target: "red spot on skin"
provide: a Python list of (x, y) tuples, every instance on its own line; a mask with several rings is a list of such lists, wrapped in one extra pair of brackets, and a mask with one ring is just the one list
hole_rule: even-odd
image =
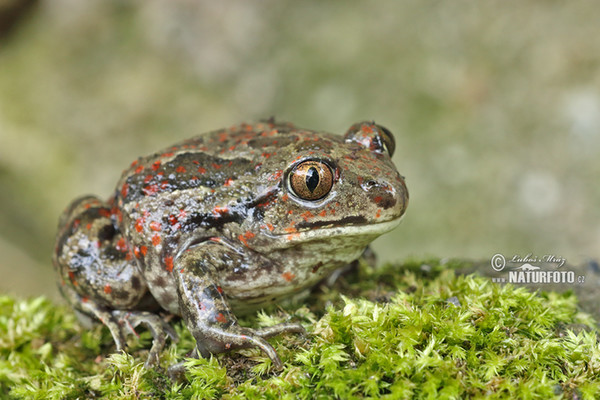
[(177, 224), (178, 222), (178, 220), (176, 216), (174, 215), (169, 215), (168, 218), (169, 224), (172, 225), (172, 226)]
[(208, 240), (218, 243), (222, 242), (221, 241), (221, 238), (217, 237), (212, 237)]
[(77, 286), (78, 284), (75, 279), (75, 276), (73, 271), (69, 271), (68, 273), (70, 281), (71, 281), (74, 286)]
[(232, 178), (228, 178), (224, 183), (224, 187), (225, 185), (226, 187), (231, 185), (233, 183), (233, 179)]
[(364, 125), (361, 127), (361, 131), (367, 134), (372, 134), (373, 132), (372, 126)]
[(382, 201), (382, 197), (380, 196), (376, 196), (373, 200), (374, 202), (378, 204)]
[(288, 241), (290, 241), (294, 239), (299, 237), (301, 235), (298, 233), (291, 233), (293, 234), (288, 234), (286, 237)]
[(72, 228), (75, 229), (77, 229), (79, 226), (81, 222), (81, 220), (79, 219), (75, 219), (73, 222)]
[(131, 167), (135, 166), (138, 162), (138, 160), (134, 160), (131, 164), (130, 167)]
[(141, 165), (139, 166), (135, 169), (135, 173), (137, 174), (141, 173), (144, 169), (144, 167), (145, 166)]
[(285, 273), (281, 274), (282, 278), (286, 280), (287, 282), (291, 282), (295, 276), (296, 275), (290, 272), (283, 272)]
[(239, 240), (243, 242), (245, 246), (249, 247), (248, 246), (248, 244), (247, 240), (252, 238), (256, 236), (255, 235), (253, 232), (249, 231), (248, 231), (243, 235), (239, 234), (241, 235), (238, 236)]
[(150, 195), (156, 194), (158, 191), (158, 185), (154, 184), (155, 185), (150, 185), (143, 188), (142, 191), (143, 191), (145, 195), (149, 196)]
[(141, 233), (143, 229), (143, 223), (142, 218), (138, 218), (136, 221), (135, 226), (136, 231), (139, 233)]
[(135, 246), (134, 249), (134, 254), (136, 258), (140, 258), (141, 256), (139, 247)]
[(221, 313), (220, 313), (216, 316), (216, 320), (221, 323), (226, 323), (227, 321), (226, 317)]
[(185, 218), (187, 215), (186, 211), (183, 209), (181, 209), (178, 216), (179, 219), (185, 219)]
[(287, 193), (283, 195), (281, 199), (281, 200), (285, 202), (286, 201), (290, 198), (289, 197)]
[(159, 169), (161, 164), (161, 161), (158, 160), (153, 163), (151, 168), (155, 171)]
[(169, 184), (168, 181), (164, 180), (166, 181), (162, 181), (160, 187), (160, 188), (164, 190), (164, 189), (168, 187)]
[(223, 142), (227, 141), (228, 137), (228, 134), (225, 132), (223, 132), (219, 134), (219, 142)]
[(160, 231), (162, 227), (160, 222), (156, 221), (152, 221), (150, 224), (150, 228), (154, 231)]
[(285, 228), (285, 232), (288, 233), (295, 233), (297, 232), (297, 228), (293, 227), (295, 226), (291, 226), (287, 228)]
[(121, 210), (116, 207), (113, 207), (112, 211), (111, 209), (111, 214), (116, 215), (118, 219), (119, 222), (122, 222), (123, 218), (123, 216), (121, 212)]
[(122, 197), (126, 197), (128, 192), (129, 185), (126, 183), (122, 185), (121, 194)]
[(303, 213), (302, 212), (301, 217), (306, 221), (307, 221), (315, 216), (309, 211), (307, 211)]
[(159, 245), (161, 241), (160, 235), (156, 234), (152, 237), (152, 242), (155, 247)]
[(110, 210), (103, 208), (102, 208), (98, 210), (100, 216), (105, 217), (110, 217)]
[(123, 252), (127, 251), (127, 244), (125, 238), (122, 237), (117, 241), (116, 246), (115, 246), (117, 250)]
[(104, 287), (104, 293), (109, 294), (112, 292), (112, 289), (110, 285), (108, 284), (107, 283)]
[(191, 162), (197, 165), (201, 164), (200, 163), (198, 160), (194, 160)]
[(319, 216), (324, 217), (326, 216), (326, 211), (325, 209), (323, 210), (319, 213)]
[(83, 303), (87, 303), (89, 300), (89, 298), (84, 296), (84, 297), (81, 298), (81, 299)]
[(172, 256), (168, 256), (164, 258), (165, 269), (169, 272), (173, 272), (172, 271), (174, 267), (173, 262), (173, 258)]
[(87, 223), (86, 225), (86, 229), (89, 230), (91, 229), (92, 225), (91, 223)]
[(269, 230), (272, 231), (274, 230), (274, 226), (272, 224), (268, 223), (266, 225)]
[(144, 183), (147, 183), (150, 182), (153, 178), (155, 176), (151, 175), (147, 175), (144, 179)]
[(186, 168), (182, 166), (178, 166), (180, 167), (177, 167), (176, 172), (180, 173), (184, 173), (186, 172)]
[(127, 252), (126, 257), (125, 255), (125, 260), (128, 261), (132, 259), (133, 257), (132, 253), (131, 252)]
[(222, 166), (219, 164), (213, 163), (211, 164), (214, 169), (220, 169)]
[(206, 169), (202, 167), (199, 167), (198, 170), (198, 172), (202, 174), (206, 173)]
[(222, 294), (223, 292), (222, 288), (220, 286), (216, 286), (218, 287), (216, 288), (219, 293)]
[(165, 153), (164, 153), (160, 156), (163, 157), (171, 157), (175, 154), (172, 152), (167, 152)]
[(141, 254), (144, 256), (146, 256), (147, 252), (147, 246), (141, 246), (140, 249)]
[(262, 157), (267, 158), (269, 158), (271, 155), (272, 154), (266, 153), (262, 153)]
[(220, 215), (227, 214), (229, 210), (228, 209), (227, 207), (220, 207), (218, 206), (213, 209), (213, 214), (218, 215)]
[(381, 209), (378, 209), (375, 216), (376, 218), (380, 218), (381, 214)]
[(281, 170), (279, 170), (269, 176), (268, 180), (279, 180), (281, 178), (283, 171)]

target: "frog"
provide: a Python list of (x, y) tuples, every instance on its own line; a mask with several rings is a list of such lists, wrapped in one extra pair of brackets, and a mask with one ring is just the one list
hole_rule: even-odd
[(145, 365), (148, 369), (157, 366), (168, 337), (173, 341), (179, 339), (169, 320), (174, 316), (181, 317), (196, 343), (193, 353), (195, 357), (254, 347), (261, 349), (277, 369), (283, 365), (268, 338), (287, 333), (300, 334), (306, 331), (300, 323), (285, 322), (261, 329), (240, 326), (237, 317), (306, 292), (337, 270), (357, 260), (374, 239), (396, 227), (405, 213), (409, 197), (404, 178), (391, 160), (396, 146), (393, 134), (386, 128), (370, 120), (354, 124), (342, 135), (300, 128), (291, 123), (271, 119), (251, 124), (245, 123), (199, 135), (135, 160), (122, 174), (112, 195), (106, 200), (90, 195), (75, 199), (60, 216), (53, 258), (60, 292), (81, 319), (99, 322), (108, 327), (118, 351), (126, 350), (126, 338), (139, 326), (147, 328), (153, 337)]

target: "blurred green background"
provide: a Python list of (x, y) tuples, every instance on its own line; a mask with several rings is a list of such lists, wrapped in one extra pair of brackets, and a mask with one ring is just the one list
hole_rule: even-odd
[[(57, 220), (62, 209), (76, 196), (90, 192), (108, 198), (122, 170), (135, 158), (196, 134), (242, 122), (273, 116), (303, 127), (341, 133), (358, 120), (373, 119), (395, 133), (397, 144), (395, 164), (406, 178), (412, 200), (401, 228), (379, 239), (374, 246), (382, 260), (398, 260), (413, 256), (462, 257), (488, 259), (494, 254), (555, 254), (575, 263), (600, 256), (600, 30), (596, 2), (531, 1), (475, 2), (471, 1), (347, 2), (301, 1), (173, 1), (55, 0), (38, 2), (21, 17), (11, 16), (11, 29), (0, 30), (0, 274), (0, 293), (57, 295), (51, 257)], [(0, 13), (15, 5), (24, 1), (0, 0)]]

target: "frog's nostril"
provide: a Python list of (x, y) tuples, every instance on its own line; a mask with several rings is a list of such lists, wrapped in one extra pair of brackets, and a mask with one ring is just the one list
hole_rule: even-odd
[(365, 187), (366, 189), (370, 189), (374, 187), (378, 186), (378, 185), (377, 181), (373, 180), (369, 180), (365, 182)]

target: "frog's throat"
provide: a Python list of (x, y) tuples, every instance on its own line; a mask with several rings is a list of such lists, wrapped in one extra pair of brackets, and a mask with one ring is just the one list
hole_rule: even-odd
[(379, 223), (362, 225), (353, 225), (325, 227), (292, 233), (288, 234), (274, 235), (273, 238), (279, 241), (283, 241), (290, 245), (297, 243), (303, 243), (315, 240), (321, 240), (325, 237), (367, 237), (371, 236), (373, 239), (396, 228), (402, 220), (403, 216), (389, 221)]

